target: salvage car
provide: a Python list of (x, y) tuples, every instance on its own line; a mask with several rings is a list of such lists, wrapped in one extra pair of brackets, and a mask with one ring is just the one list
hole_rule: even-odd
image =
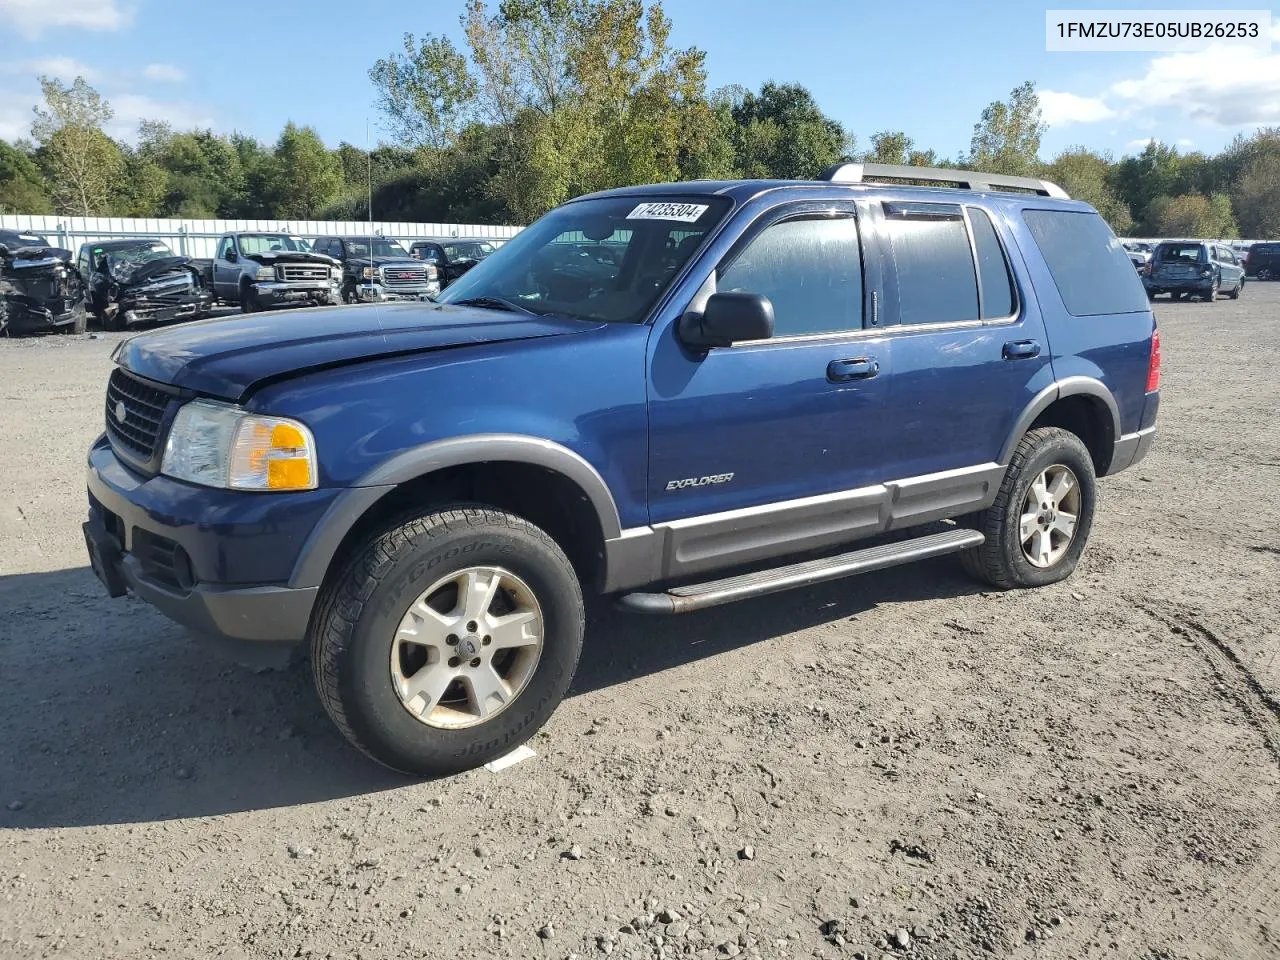
[(1214, 242), (1194, 240), (1175, 240), (1158, 243), (1151, 258), (1141, 276), (1149, 299), (1165, 292), (1176, 300), (1198, 296), (1206, 302), (1213, 303), (1221, 293), (1238, 300), (1246, 282), (1245, 269), (1230, 248)]
[(47, 239), (37, 234), (0, 230), (0, 333), (7, 334), (55, 330), (80, 333), (85, 331), (87, 319), (82, 280), (73, 263), (71, 251), (49, 245)]
[[(626, 611), (668, 616), (948, 554), (995, 590), (1042, 587), (1069, 579), (1087, 547), (1102, 478), (1133, 466), (1152, 446), (1160, 400), (1160, 342), (1152, 309), (1122, 246), (1097, 211), (1044, 180), (951, 170), (843, 163), (814, 181), (695, 182), (618, 188), (571, 201), (547, 213), (430, 302), (337, 308), (271, 325), (246, 317), (135, 335), (118, 349), (106, 385), (104, 432), (88, 451), (86, 545), (92, 567), (112, 597), (132, 593), (195, 632), (231, 645), (308, 644), (318, 696), (342, 734), (364, 753), (399, 771), (435, 777), (478, 766), (512, 751), (545, 723), (570, 686), (584, 646), (586, 595), (609, 595)], [(623, 248), (614, 271), (580, 270), (573, 243)], [(875, 183), (875, 177), (963, 184), (963, 188)], [(914, 583), (934, 575), (926, 566), (904, 576)]]
[(498, 249), (492, 241), (479, 238), (429, 238), (411, 243), (410, 252), (412, 256), (435, 266), (438, 270), (441, 287), (447, 286)]
[(89, 310), (105, 330), (119, 330), (136, 324), (201, 318), (209, 314), (213, 303), (213, 293), (197, 264), (187, 257), (175, 255), (167, 245), (158, 239), (126, 239), (82, 244), (77, 259), (77, 269), (86, 282), (86, 299)]
[(238, 305), (246, 313), (278, 306), (294, 307), (336, 304), (341, 301), (342, 263), (330, 256), (314, 251), (306, 240), (289, 234), (272, 232), (239, 232), (225, 234), (219, 239), (211, 270), (214, 292), (221, 301)]
[(311, 242), (313, 249), (341, 261), (343, 268), (342, 297), (345, 303), (430, 299), (441, 291), (436, 265), (412, 257), (397, 241), (379, 236), (354, 236), (320, 237)]

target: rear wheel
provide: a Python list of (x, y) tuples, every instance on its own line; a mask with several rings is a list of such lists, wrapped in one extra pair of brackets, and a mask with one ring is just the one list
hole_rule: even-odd
[(1269, 281), (1272, 277), (1272, 271), (1268, 268), (1260, 268), (1257, 273), (1257, 279), (1263, 281)]
[(1046, 427), (1027, 432), (1015, 450), (994, 504), (976, 516), (976, 528), (987, 536), (983, 545), (960, 554), (962, 563), (971, 575), (1001, 589), (1047, 585), (1070, 577), (1088, 541), (1096, 499), (1096, 478), (1091, 455), (1076, 435), (1058, 427)]
[(469, 769), (508, 753), (535, 733), (550, 716), (570, 685), (581, 650), (584, 625), (583, 599), (573, 568), (558, 545), (543, 531), (516, 515), (478, 505), (458, 505), (390, 525), (359, 548), (322, 592), (311, 636), (312, 663), (317, 688), (325, 708), (346, 738), (370, 757), (398, 771), (421, 776), (443, 776)]

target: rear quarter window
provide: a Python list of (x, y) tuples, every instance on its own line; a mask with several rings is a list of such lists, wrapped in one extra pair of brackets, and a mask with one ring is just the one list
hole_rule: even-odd
[(1097, 213), (1060, 210), (1024, 210), (1024, 219), (1044, 259), (1067, 311), (1075, 317), (1148, 311), (1149, 306), (1142, 284), (1123, 247), (1102, 218)]

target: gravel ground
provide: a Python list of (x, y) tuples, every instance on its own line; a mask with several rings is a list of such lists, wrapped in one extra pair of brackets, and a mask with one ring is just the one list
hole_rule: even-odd
[(1239, 302), (1158, 304), (1166, 358), (1161, 433), (1149, 459), (1105, 485), (1091, 545), (1073, 581), (1039, 591), (983, 593), (947, 559), (663, 621), (596, 611), (575, 691), (532, 744), (538, 757), (497, 774), (479, 771), (441, 782), (413, 783), (380, 771), (343, 743), (320, 710), (305, 669), (259, 675), (222, 663), (140, 602), (108, 600), (86, 567), (81, 537), (83, 453), (96, 433), (113, 336), (0, 341), (0, 853), (0, 957), (142, 957), (734, 957), (1280, 958), (1280, 547), (1280, 397), (1273, 366), (1280, 349), (1280, 284), (1252, 284)]

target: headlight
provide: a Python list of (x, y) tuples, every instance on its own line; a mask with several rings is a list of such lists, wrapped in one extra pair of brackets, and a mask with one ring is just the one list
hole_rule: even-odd
[(429, 281), (438, 279), (438, 274), (437, 267), (433, 264), (427, 264), (426, 269), (426, 275)]
[(275, 271), (273, 267), (266, 266), (259, 267), (255, 275), (256, 281), (271, 281), (275, 279)]
[(374, 280), (378, 279), (378, 268), (371, 266), (362, 267), (362, 278), (368, 280)]
[(184, 405), (175, 417), (166, 442), (161, 472), (170, 477), (207, 486), (241, 490), (270, 491), (307, 490), (316, 488), (318, 477), (314, 439), (306, 425), (290, 419), (250, 414), (233, 405), (196, 399)]
[(343, 279), (343, 269), (339, 266), (331, 267), (331, 280), (340, 281)]

